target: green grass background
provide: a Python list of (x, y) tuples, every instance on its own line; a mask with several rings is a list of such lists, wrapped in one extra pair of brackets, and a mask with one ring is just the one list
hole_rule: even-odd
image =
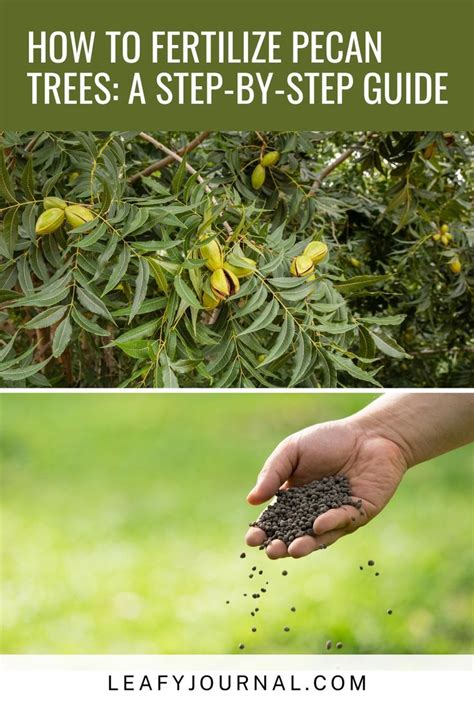
[[(345, 653), (473, 653), (472, 616), (472, 449), (464, 448), (417, 467), (408, 474), (388, 508), (368, 526), (330, 548), (302, 560), (268, 561), (263, 552), (248, 549), (247, 559), (239, 559), (247, 524), (257, 513), (244, 501), (262, 462), (282, 437), (310, 423), (349, 415), (374, 398), (361, 394), (155, 394), (5, 394), (1, 396), (2, 454), (1, 481), (1, 652), (11, 653), (235, 653), (241, 641), (250, 653), (322, 653), (326, 640), (343, 641)], [(257, 633), (252, 634), (251, 602), (242, 595), (254, 591), (248, 576), (252, 564), (262, 568), (269, 592), (258, 601)], [(375, 558), (376, 568), (367, 569), (367, 558)]]

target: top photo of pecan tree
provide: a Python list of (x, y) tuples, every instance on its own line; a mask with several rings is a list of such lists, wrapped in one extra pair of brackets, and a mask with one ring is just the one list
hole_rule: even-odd
[(0, 139), (0, 386), (5, 387), (248, 388), (471, 387), (474, 341), (468, 325), (472, 314), (472, 244), (474, 233), (471, 220), (473, 135), (466, 132), (188, 132), (2, 132)]

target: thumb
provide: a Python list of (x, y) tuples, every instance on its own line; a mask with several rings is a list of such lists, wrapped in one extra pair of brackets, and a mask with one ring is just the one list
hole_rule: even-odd
[(295, 437), (289, 437), (281, 442), (266, 461), (257, 478), (256, 484), (247, 497), (249, 503), (255, 505), (263, 503), (275, 495), (280, 488), (292, 475), (297, 465), (298, 458), (297, 449), (297, 443)]

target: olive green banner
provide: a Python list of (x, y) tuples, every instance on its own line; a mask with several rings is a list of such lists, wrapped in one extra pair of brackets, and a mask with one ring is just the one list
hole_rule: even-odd
[(317, 130), (460, 130), (472, 127), (474, 115), (469, 66), (473, 12), (472, 0), (364, 0), (360, 2), (337, 0), (151, 0), (120, 1), (106, 0), (60, 1), (0, 0), (0, 93), (0, 126), (12, 129), (88, 129), (92, 130), (157, 128), (165, 130), (234, 129)]

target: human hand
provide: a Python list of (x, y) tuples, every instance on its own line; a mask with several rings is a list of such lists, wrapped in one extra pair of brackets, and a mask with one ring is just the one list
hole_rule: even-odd
[[(289, 555), (297, 559), (316, 550), (322, 545), (330, 545), (343, 536), (353, 532), (376, 516), (392, 497), (408, 466), (403, 449), (394, 441), (387, 436), (378, 434), (354, 417), (312, 426), (294, 434), (282, 441), (267, 460), (257, 479), (257, 483), (248, 496), (249, 503), (256, 505), (261, 504), (273, 497), (279, 489), (306, 484), (329, 475), (345, 474), (351, 484), (353, 498), (362, 500), (361, 508), (346, 506), (323, 513), (314, 522), (314, 536), (302, 536), (293, 541), (288, 548), (282, 540), (272, 541), (266, 549), (269, 558), (274, 559)], [(260, 546), (266, 538), (265, 532), (256, 527), (250, 527), (245, 540), (249, 546)]]

